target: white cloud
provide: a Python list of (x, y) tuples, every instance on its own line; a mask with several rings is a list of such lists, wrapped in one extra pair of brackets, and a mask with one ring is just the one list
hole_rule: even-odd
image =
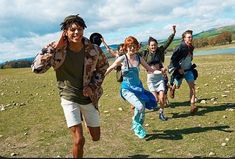
[(195, 33), (215, 27), (222, 26), (228, 24), (234, 24), (235, 8), (235, 0), (195, 0), (191, 1), (185, 0), (166, 0), (162, 1), (142, 0), (101, 0), (97, 1), (91, 0), (41, 0), (36, 1), (26, 0), (0, 0), (0, 7), (1, 12), (0, 17), (0, 61), (10, 58), (16, 57), (24, 57), (30, 55), (34, 55), (36, 51), (41, 49), (47, 42), (54, 40), (58, 34), (60, 27), (59, 25), (67, 15), (79, 13), (84, 19), (88, 27), (85, 32), (88, 36), (93, 32), (100, 32), (105, 38), (108, 44), (117, 43), (121, 43), (126, 36), (132, 35), (137, 37), (139, 41), (146, 41), (150, 35), (160, 40), (168, 37), (171, 32), (171, 25), (177, 24), (177, 32), (176, 36), (180, 37), (183, 31), (187, 29), (192, 29)]
[(60, 32), (56, 32), (58, 33), (48, 34), (44, 36), (40, 36), (36, 34), (32, 33), (31, 36), (32, 37), (23, 38), (19, 38), (10, 42), (4, 42), (0, 43), (1, 52), (0, 53), (1, 56), (0, 61), (1, 62), (13, 59), (23, 58), (32, 57), (36, 55), (41, 49), (49, 43), (58, 39), (59, 39), (60, 35)]

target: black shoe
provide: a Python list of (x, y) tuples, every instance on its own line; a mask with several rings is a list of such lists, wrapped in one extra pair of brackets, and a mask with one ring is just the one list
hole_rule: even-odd
[(159, 119), (163, 121), (167, 121), (168, 119), (169, 118), (165, 117), (163, 113), (160, 113), (159, 115)]

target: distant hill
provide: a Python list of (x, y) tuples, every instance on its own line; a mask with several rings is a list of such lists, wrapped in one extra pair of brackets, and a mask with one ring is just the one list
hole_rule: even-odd
[[(195, 39), (202, 38), (211, 38), (216, 36), (223, 32), (228, 31), (232, 33), (235, 38), (235, 25), (229, 25), (231, 26), (226, 26), (217, 28), (213, 28), (206, 31), (203, 31), (199, 33), (193, 35), (194, 40)], [(7, 63), (19, 63), (21, 61), (27, 61), (32, 63), (35, 57), (29, 57), (27, 58), (17, 59), (10, 61), (5, 62), (0, 64), (1, 69)], [(168, 51), (172, 51), (176, 46), (177, 45), (180, 43), (181, 39), (182, 38), (176, 38), (176, 40), (175, 38), (169, 47), (168, 46)], [(101, 49), (102, 49), (104, 53), (108, 58), (111, 57), (104, 46), (102, 46)], [(112, 49), (116, 50), (119, 44), (111, 44), (113, 45), (109, 45)], [(146, 48), (147, 42), (145, 41), (146, 42), (141, 42), (142, 49)], [(159, 45), (162, 45), (165, 40), (163, 39), (164, 40), (159, 40)]]

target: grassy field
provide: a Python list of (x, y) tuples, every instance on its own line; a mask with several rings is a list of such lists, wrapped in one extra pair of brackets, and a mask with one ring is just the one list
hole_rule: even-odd
[[(188, 113), (190, 109), (188, 99), (189, 91), (185, 80), (180, 89), (176, 91), (175, 99), (170, 99), (170, 106), (164, 110), (169, 119), (165, 122), (158, 120), (158, 112), (146, 110), (146, 119), (144, 124), (148, 134), (146, 138), (141, 140), (130, 131), (130, 126), (132, 114), (130, 111), (130, 105), (119, 96), (119, 90), (120, 84), (116, 82), (114, 72), (107, 76), (103, 84), (104, 94), (100, 101), (101, 128), (102, 131), (101, 140), (97, 142), (92, 142), (85, 128), (84, 132), (86, 140), (84, 157), (113, 157), (118, 158), (155, 157), (168, 158), (215, 157), (235, 157), (235, 55), (212, 55), (208, 56), (195, 56), (194, 61), (198, 67), (199, 77), (196, 84), (199, 112), (193, 116)], [(70, 133), (66, 126), (56, 86), (56, 81), (54, 72), (51, 68), (47, 73), (40, 75), (33, 74), (29, 68), (22, 69), (8, 69), (0, 70), (0, 156), (5, 157), (71, 157), (71, 146), (72, 142)], [(146, 73), (141, 69), (141, 78), (146, 89)], [(169, 57), (167, 57), (166, 64), (169, 64)]]

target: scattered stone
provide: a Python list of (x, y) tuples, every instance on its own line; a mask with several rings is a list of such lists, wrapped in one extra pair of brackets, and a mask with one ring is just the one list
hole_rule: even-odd
[(105, 95), (107, 97), (110, 95), (107, 95), (109, 94)]
[(230, 93), (230, 91), (224, 91), (224, 93)]
[(5, 109), (4, 105), (0, 105), (0, 110), (2, 111), (6, 110)]
[(154, 118), (152, 117), (149, 119), (154, 120)]
[(218, 98), (215, 97), (211, 98), (211, 101), (216, 101), (216, 99)]
[(206, 100), (201, 100), (200, 104), (201, 103), (202, 104), (206, 104), (207, 103)]
[(0, 135), (0, 138), (4, 136), (2, 135)]
[(218, 103), (216, 100), (215, 102), (213, 102), (214, 105)]
[(16, 153), (11, 153), (11, 156), (16, 156)]
[(150, 124), (145, 124), (145, 127), (148, 127), (149, 125)]
[(210, 152), (209, 155), (210, 156), (214, 156), (217, 155), (213, 152)]
[(227, 118), (226, 114), (225, 116), (224, 114), (223, 118)]
[(104, 111), (104, 113), (109, 113), (109, 111)]
[(5, 95), (3, 94), (5, 93), (1, 93), (1, 96)]
[(227, 108), (226, 111), (234, 111), (234, 109), (232, 108)]
[(204, 86), (208, 86), (208, 83), (207, 83), (205, 84), (204, 85)]
[(56, 156), (57, 158), (61, 158), (61, 156), (59, 155)]
[(123, 111), (123, 108), (119, 107), (118, 109), (119, 111)]
[(20, 103), (19, 106), (23, 106), (27, 104), (24, 103)]
[(227, 146), (227, 144), (226, 143), (222, 143), (221, 146)]
[(163, 150), (164, 149), (160, 149), (156, 150), (156, 152), (162, 152)]
[(227, 95), (220, 95), (223, 97), (227, 97)]
[(28, 135), (28, 132), (25, 132), (24, 135)]
[(225, 141), (229, 141), (229, 138), (225, 138)]

